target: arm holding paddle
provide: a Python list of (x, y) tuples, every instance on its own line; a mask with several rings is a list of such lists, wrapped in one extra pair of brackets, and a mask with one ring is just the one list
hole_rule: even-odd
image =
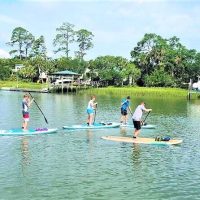
[(34, 98), (30, 99), (32, 100), (29, 99), (28, 106), (29, 107), (30, 107), (34, 100)]

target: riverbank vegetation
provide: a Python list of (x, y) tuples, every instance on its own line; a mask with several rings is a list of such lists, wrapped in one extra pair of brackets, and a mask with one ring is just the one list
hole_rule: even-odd
[[(47, 55), (47, 50), (44, 36), (36, 37), (29, 31), (21, 27), (16, 27), (12, 32), (10, 40), (8, 43), (11, 49), (10, 54), (13, 58), (5, 59), (0, 59), (0, 80), (15, 80), (18, 78), (23, 81), (36, 82), (39, 80), (39, 76), (41, 72), (45, 72), (47, 75), (57, 71), (68, 70), (83, 74), (82, 79), (96, 82), (100, 86), (134, 86), (157, 87), (184, 87), (186, 88), (190, 78), (191, 78), (195, 81), (200, 73), (200, 53), (193, 49), (189, 49), (183, 45), (178, 37), (164, 38), (161, 36), (154, 33), (145, 34), (141, 40), (134, 46), (130, 50), (131, 59), (130, 60), (121, 56), (104, 55), (88, 61), (83, 60), (85, 56), (94, 45), (92, 40), (95, 36), (91, 31), (84, 29), (76, 30), (74, 25), (66, 22), (55, 30), (56, 34), (55, 38), (52, 38), (52, 43), (55, 49), (54, 53), (60, 53), (60, 57), (56, 58), (52, 58)], [(20, 64), (24, 67), (19, 70), (14, 72), (13, 70), (16, 64)], [(72, 58), (72, 50), (71, 46), (73, 43), (77, 47)]]
[(177, 97), (182, 97), (186, 98), (187, 96), (187, 90), (183, 89), (175, 88), (169, 88), (151, 87), (109, 87), (105, 88), (94, 88), (82, 91), (79, 92), (83, 93), (83, 92), (89, 95), (118, 95), (122, 96), (145, 97), (161, 97), (165, 98), (170, 97), (168, 98)]
[(36, 89), (40, 90), (48, 87), (48, 85), (44, 83), (43, 84), (31, 82), (17, 81), (0, 81), (0, 88), (13, 88), (28, 89)]

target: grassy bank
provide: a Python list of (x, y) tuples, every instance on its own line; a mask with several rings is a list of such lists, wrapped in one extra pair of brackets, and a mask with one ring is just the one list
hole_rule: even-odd
[(101, 95), (126, 95), (124, 96), (131, 95), (141, 97), (145, 96), (154, 97), (165, 97), (163, 98), (170, 97), (181, 97), (185, 98), (187, 97), (187, 93), (188, 91), (184, 89), (174, 88), (158, 88), (154, 87), (150, 88), (146, 87), (109, 87), (105, 88), (94, 88), (82, 91), (80, 91), (88, 94)]
[(31, 89), (42, 89), (47, 87), (47, 84), (35, 83), (30, 82), (26, 82), (18, 81), (20, 82), (14, 81), (0, 81), (0, 88), (4, 87), (13, 88)]

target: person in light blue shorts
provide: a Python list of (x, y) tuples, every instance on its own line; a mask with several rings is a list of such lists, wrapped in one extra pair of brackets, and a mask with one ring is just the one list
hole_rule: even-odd
[(88, 114), (87, 123), (89, 126), (93, 124), (94, 118), (94, 110), (95, 110), (97, 106), (97, 102), (96, 104), (95, 101), (96, 97), (95, 96), (91, 96), (91, 100), (88, 102), (87, 113)]

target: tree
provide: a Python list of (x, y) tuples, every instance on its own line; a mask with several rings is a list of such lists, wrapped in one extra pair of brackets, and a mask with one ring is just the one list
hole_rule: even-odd
[(67, 58), (69, 57), (69, 50), (70, 52), (69, 45), (70, 43), (74, 42), (74, 37), (75, 33), (74, 29), (73, 31), (74, 25), (66, 22), (67, 23), (64, 23), (58, 28), (55, 30), (59, 33), (56, 34), (56, 39), (55, 37), (53, 44), (55, 45), (53, 46), (58, 46), (58, 49), (54, 51), (56, 52), (54, 53), (63, 52), (64, 52)]
[(11, 72), (12, 72), (10, 67), (8, 66), (0, 66), (0, 80), (5, 80), (9, 78), (11, 74)]
[[(192, 71), (195, 69), (194, 66), (196, 55), (197, 54), (195, 50), (190, 50), (181, 44), (179, 38), (175, 37), (175, 36), (171, 38), (167, 39), (161, 37), (161, 36), (154, 34), (145, 34), (143, 38), (131, 52), (131, 54), (133, 61), (141, 70), (141, 78), (142, 84), (146, 85), (148, 80), (148, 86), (149, 84), (148, 74), (152, 79), (162, 69), (166, 76), (166, 78), (169, 74), (178, 86), (185, 82), (189, 82), (189, 78), (196, 72)], [(154, 78), (154, 84), (157, 84)], [(163, 85), (160, 82), (159, 85)], [(153, 73), (156, 72), (156, 74)]]
[(28, 58), (29, 57), (32, 50), (32, 47), (35, 39), (33, 35), (29, 32), (27, 31), (25, 35), (24, 41), (24, 45), (25, 51), (24, 49), (25, 53), (25, 58)]
[(76, 42), (78, 43), (79, 49), (79, 50), (75, 52), (76, 56), (80, 59), (83, 60), (83, 58), (86, 54), (86, 51), (93, 47), (92, 38), (93, 40), (94, 35), (89, 31), (85, 29), (80, 29), (80, 30), (76, 32), (77, 39)]
[(32, 56), (35, 57), (39, 57), (46, 58), (46, 55), (47, 51), (45, 43), (44, 36), (40, 36), (39, 38), (35, 39), (34, 43), (33, 41), (32, 52)]
[(55, 62), (56, 67), (58, 71), (65, 70), (69, 70), (80, 74), (84, 73), (85, 70), (87, 66), (87, 62), (82, 60), (80, 60), (76, 58), (75, 59), (62, 57), (63, 58), (56, 59)]
[(140, 69), (137, 68), (134, 63), (129, 63), (122, 69), (121, 74), (123, 78), (123, 79), (128, 80), (128, 84), (131, 85), (132, 85), (136, 84), (137, 80), (141, 77), (141, 73)]
[(162, 38), (161, 36), (154, 34), (150, 33), (152, 34), (145, 34), (143, 38), (140, 42), (138, 42), (136, 47), (131, 51), (131, 55), (135, 64), (140, 68), (142, 73), (142, 77), (144, 77), (144, 75), (149, 74), (156, 68), (157, 68), (160, 63), (163, 62), (163, 61), (165, 57), (165, 51), (167, 47), (167, 40)]
[(174, 86), (174, 81), (172, 77), (166, 72), (165, 72), (163, 67), (159, 68), (161, 69), (156, 69), (156, 70), (152, 72), (152, 74), (148, 76), (149, 75), (146, 75), (145, 80), (146, 85), (148, 86), (165, 87)]
[(33, 82), (33, 80), (37, 75), (37, 71), (35, 67), (31, 65), (28, 64), (28, 63), (24, 66), (26, 67), (24, 67), (18, 71), (19, 76), (24, 79), (28, 81), (32, 80)]
[(16, 46), (17, 49), (10, 51), (10, 54), (17, 54), (17, 57), (21, 58), (20, 59), (20, 61), (23, 57), (27, 57), (28, 56), (28, 52), (31, 47), (34, 40), (34, 38), (32, 34), (25, 29), (21, 27), (16, 27), (12, 32), (12, 34), (10, 42), (7, 43), (13, 47)]
[(120, 57), (110, 56), (100, 56), (102, 57), (97, 57), (95, 60), (91, 61), (90, 62), (89, 70), (90, 68), (94, 74), (95, 71), (98, 75), (98, 76), (102, 82), (106, 82), (110, 85), (121, 85), (123, 81), (122, 70), (122, 69), (126, 67), (128, 63), (128, 60), (124, 58)]

